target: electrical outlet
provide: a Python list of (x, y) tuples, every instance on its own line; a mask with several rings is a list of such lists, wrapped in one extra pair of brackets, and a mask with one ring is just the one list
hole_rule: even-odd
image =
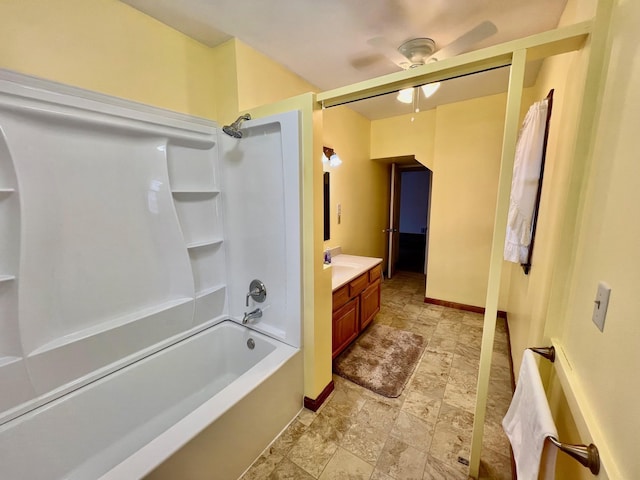
[(593, 323), (598, 327), (600, 331), (603, 331), (611, 291), (611, 287), (604, 282), (599, 282), (595, 300), (594, 301), (594, 307), (592, 319)]

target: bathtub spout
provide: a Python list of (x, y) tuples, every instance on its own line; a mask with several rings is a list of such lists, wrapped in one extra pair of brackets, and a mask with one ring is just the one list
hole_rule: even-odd
[(263, 314), (262, 310), (260, 308), (256, 308), (256, 309), (250, 312), (245, 312), (242, 322), (244, 324), (245, 324), (250, 320), (256, 319), (257, 318), (261, 318)]

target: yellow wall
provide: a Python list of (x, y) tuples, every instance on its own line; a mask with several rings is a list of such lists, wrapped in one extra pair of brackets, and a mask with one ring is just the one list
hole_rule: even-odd
[(239, 102), (239, 111), (244, 111), (254, 107), (271, 103), (309, 92), (318, 92), (316, 87), (241, 41), (233, 40), (235, 44), (237, 69), (237, 79)]
[[(638, 408), (640, 381), (637, 371), (640, 364), (640, 325), (638, 321), (640, 270), (636, 267), (640, 262), (640, 224), (635, 209), (640, 203), (640, 165), (638, 161), (638, 125), (640, 121), (640, 92), (637, 87), (640, 83), (640, 63), (636, 52), (640, 36), (637, 26), (640, 21), (640, 3), (627, 1), (615, 3), (612, 23), (613, 33), (607, 50), (611, 54), (600, 110), (592, 137), (593, 145), (578, 211), (578, 228), (575, 240), (571, 243), (575, 256), (570, 267), (570, 279), (566, 309), (549, 315), (562, 315), (566, 320), (561, 337), (576, 377), (580, 380), (588, 402), (597, 416), (594, 420), (601, 430), (605, 442), (617, 461), (621, 478), (640, 478), (640, 461), (637, 454), (640, 441), (640, 416)], [(604, 332), (600, 332), (591, 322), (595, 292), (599, 281), (604, 281), (613, 287)]]
[[(486, 295), (489, 257), (491, 244), (506, 101), (506, 94), (501, 94), (440, 106), (433, 110), (374, 121), (371, 127), (371, 156), (375, 158), (411, 155), (433, 171), (433, 181), (426, 297), (483, 307)], [(508, 277), (504, 283), (500, 306), (504, 308), (508, 291)]]
[[(640, 478), (640, 462), (637, 457), (637, 446), (640, 442), (640, 417), (637, 405), (640, 388), (637, 368), (640, 363), (640, 328), (637, 319), (640, 303), (636, 288), (640, 283), (640, 271), (634, 266), (640, 262), (640, 225), (633, 209), (640, 204), (640, 166), (637, 161), (637, 126), (640, 121), (640, 94), (636, 87), (640, 82), (640, 64), (636, 61), (639, 40), (640, 4), (636, 2), (614, 2), (613, 17), (604, 62), (596, 61), (592, 73), (604, 72), (605, 82), (603, 88), (587, 90), (586, 101), (596, 99), (594, 131), (588, 131), (583, 144), (574, 144), (578, 120), (584, 121), (591, 111), (582, 104), (584, 74), (592, 47), (588, 45), (584, 50), (546, 60), (536, 86), (537, 96), (542, 98), (550, 87), (556, 88), (556, 94), (538, 230), (531, 274), (527, 279), (520, 272), (512, 271), (508, 310), (515, 364), (518, 369), (523, 348), (555, 337), (563, 346), (572, 370), (571, 374), (585, 395), (579, 398), (588, 408), (586, 420), (593, 432), (599, 432), (600, 447), (606, 452), (603, 460), (610, 478)], [(591, 438), (581, 438), (556, 376), (551, 372), (547, 390), (560, 436), (576, 443), (590, 443)], [(591, 321), (598, 281), (606, 281), (612, 289), (604, 332), (600, 332)], [(591, 0), (569, 1), (561, 23), (570, 24), (593, 15), (596, 2)], [(559, 455), (558, 478), (592, 478), (587, 470)], [(579, 154), (574, 158), (574, 147)]]
[[(343, 253), (376, 257), (383, 257), (385, 248), (385, 237), (382, 231), (387, 223), (388, 209), (388, 166), (370, 160), (370, 121), (347, 107), (342, 106), (323, 110), (323, 133), (324, 145), (334, 148), (344, 162), (336, 168), (324, 167), (330, 174), (330, 185), (331, 239), (324, 244), (328, 247), (341, 246)], [(341, 204), (341, 224), (337, 223), (337, 204)]]
[(55, 0), (3, 0), (0, 4), (0, 30), (2, 34), (0, 45), (0, 67), (128, 99), (215, 120), (216, 108), (214, 94), (216, 78), (211, 49), (120, 2), (113, 0)]
[(522, 269), (514, 265), (510, 267), (509, 299), (507, 308), (516, 375), (519, 370), (522, 351), (529, 346), (542, 344), (553, 274), (556, 264), (556, 257), (561, 236), (570, 180), (573, 170), (573, 143), (575, 139), (578, 114), (576, 107), (581, 101), (583, 74), (570, 74), (579, 70), (586, 57), (585, 51), (580, 51), (549, 58), (544, 62), (535, 86), (532, 90), (532, 97), (522, 102), (524, 111), (532, 103), (546, 97), (550, 89), (555, 89), (540, 207), (531, 269), (529, 275), (525, 275)]
[(442, 106), (436, 109), (435, 160), (434, 164), (426, 296), (434, 298), (483, 307), (486, 297), (489, 259), (492, 239), (506, 102), (506, 93)]
[(436, 108), (416, 114), (408, 114), (371, 122), (371, 158), (384, 158), (397, 156), (414, 155), (417, 160), (429, 168), (433, 170), (434, 158), (434, 147), (436, 123)]

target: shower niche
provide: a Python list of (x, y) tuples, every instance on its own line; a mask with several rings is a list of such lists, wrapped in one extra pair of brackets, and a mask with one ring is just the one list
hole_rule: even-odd
[[(0, 425), (228, 318), (241, 322), (248, 278), (267, 278), (274, 294), (262, 320), (252, 327), (296, 347), (300, 346), (300, 255), (298, 112), (244, 123), (248, 135), (241, 140), (225, 136), (213, 122), (38, 79), (0, 70), (0, 390)], [(261, 216), (246, 211), (245, 198), (239, 192), (250, 184), (252, 203), (266, 206)]]

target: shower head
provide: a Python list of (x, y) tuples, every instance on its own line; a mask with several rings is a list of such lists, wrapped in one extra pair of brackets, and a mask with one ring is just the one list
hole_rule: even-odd
[(223, 126), (223, 132), (235, 138), (239, 139), (243, 137), (243, 133), (240, 129), (241, 123), (246, 120), (250, 120), (251, 118), (250, 114), (247, 113), (239, 117), (230, 125)]

